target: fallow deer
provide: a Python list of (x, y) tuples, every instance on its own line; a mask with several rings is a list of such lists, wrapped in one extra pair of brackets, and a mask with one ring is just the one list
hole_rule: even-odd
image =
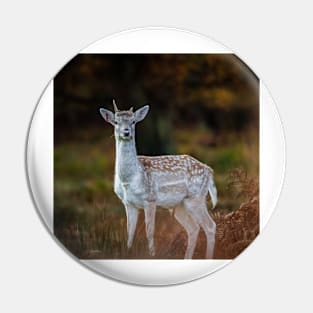
[(206, 201), (207, 196), (209, 192), (214, 209), (217, 202), (217, 193), (213, 178), (213, 169), (188, 155), (141, 156), (137, 155), (135, 140), (135, 125), (146, 117), (149, 109), (148, 104), (134, 112), (132, 108), (126, 111), (119, 111), (113, 99), (114, 113), (101, 107), (100, 112), (105, 121), (113, 125), (116, 145), (116, 152), (114, 186), (114, 190), (126, 208), (128, 238), (127, 243), (128, 249), (132, 246), (140, 208), (144, 210), (147, 239), (150, 255), (155, 256), (154, 243), (155, 216), (157, 207), (162, 207), (170, 210), (174, 209), (174, 215), (177, 220), (186, 231), (188, 236), (188, 242), (184, 258), (190, 259), (193, 255), (201, 226), (206, 236), (206, 258), (213, 258), (216, 226), (207, 210)]

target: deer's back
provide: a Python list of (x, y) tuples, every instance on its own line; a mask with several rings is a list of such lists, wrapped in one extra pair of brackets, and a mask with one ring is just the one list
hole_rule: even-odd
[(175, 173), (180, 172), (184, 173), (189, 176), (196, 176), (201, 175), (208, 171), (213, 175), (213, 170), (209, 166), (188, 155), (166, 155), (162, 156), (138, 156), (138, 159), (144, 167), (145, 170), (154, 172), (167, 173)]

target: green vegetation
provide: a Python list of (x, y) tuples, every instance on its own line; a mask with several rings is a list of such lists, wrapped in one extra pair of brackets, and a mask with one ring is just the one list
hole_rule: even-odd
[[(218, 249), (222, 252), (218, 257), (232, 257), (239, 252), (238, 246), (245, 247), (257, 233), (248, 229), (251, 221), (241, 222), (241, 216), (249, 216), (251, 207), (254, 215), (259, 206), (244, 206), (248, 210), (237, 214), (240, 222), (232, 226), (232, 216), (251, 196), (247, 195), (248, 185), (257, 190), (259, 156), (259, 80), (244, 63), (232, 54), (79, 54), (59, 72), (54, 81), (54, 232), (63, 244), (75, 255), (81, 258), (148, 258), (143, 217), (140, 213), (133, 249), (126, 251), (126, 218), (123, 206), (113, 191), (114, 159), (114, 140), (112, 128), (102, 120), (98, 112), (100, 107), (112, 108), (112, 98), (116, 99), (119, 109), (137, 108), (147, 103), (151, 106), (147, 118), (136, 126), (138, 155), (189, 154), (213, 168), (218, 192), (218, 201), (216, 220), (222, 228), (218, 232), (223, 246)], [(182, 258), (185, 250), (186, 234), (174, 218), (166, 210), (159, 210), (156, 219), (156, 242), (157, 258)], [(204, 258), (204, 239), (200, 232), (195, 257)], [(244, 184), (234, 183), (234, 174), (239, 168), (248, 178), (241, 176)], [(240, 238), (244, 224), (247, 229), (243, 238), (238, 242), (232, 238)], [(255, 222), (252, 229), (258, 229)]]
[[(114, 139), (112, 135), (112, 129), (103, 125), (103, 133), (99, 135), (99, 130), (91, 129), (83, 132), (82, 138), (71, 142), (62, 142), (55, 145), (54, 170), (55, 175), (54, 186), (54, 208), (55, 234), (72, 253), (82, 258), (148, 258), (145, 236), (143, 216), (140, 217), (134, 247), (131, 251), (127, 251), (126, 244), (127, 237), (126, 230), (126, 218), (124, 208), (122, 204), (114, 193), (113, 188), (114, 162)], [(176, 129), (173, 135), (175, 139), (176, 152), (190, 154), (210, 166), (214, 169), (219, 201), (215, 211), (222, 213), (232, 212), (237, 209), (247, 197), (233, 189), (231, 183), (230, 171), (239, 167), (245, 170), (250, 177), (258, 178), (258, 138), (252, 138), (253, 134), (248, 132), (242, 135), (245, 139), (239, 140), (240, 134), (236, 134), (236, 141), (233, 135), (221, 138), (215, 138), (213, 133), (201, 127), (197, 129)], [(160, 240), (158, 258), (182, 258), (184, 249), (180, 247), (185, 240), (185, 235), (175, 219), (165, 209), (157, 212), (156, 241)], [(201, 247), (198, 247), (198, 257), (203, 257), (201, 253)], [(169, 242), (164, 246), (164, 240)], [(208, 203), (208, 208), (212, 204)]]

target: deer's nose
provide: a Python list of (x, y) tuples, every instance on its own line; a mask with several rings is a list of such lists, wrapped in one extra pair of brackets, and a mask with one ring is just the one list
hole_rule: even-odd
[(127, 137), (131, 134), (130, 133), (129, 129), (124, 129), (123, 134), (126, 138)]

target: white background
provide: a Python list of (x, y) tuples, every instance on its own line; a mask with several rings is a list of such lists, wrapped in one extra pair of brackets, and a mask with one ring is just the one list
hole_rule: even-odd
[[(120, 2), (88, 1), (81, 5), (74, 1), (2, 1), (0, 8), (0, 32), (1, 38), (0, 73), (1, 84), (0, 101), (1, 184), (0, 237), (1, 244), (0, 293), (0, 312), (43, 311), (49, 312), (64, 311), (87, 312), (96, 310), (121, 312), (132, 309), (141, 312), (181, 311), (186, 312), (197, 310), (217, 312), (259, 312), (279, 310), (286, 312), (310, 312), (313, 308), (310, 297), (312, 293), (312, 224), (313, 210), (311, 201), (312, 119), (312, 23), (310, 1), (270, 1), (254, 2), (242, 1), (188, 2), (184, 5), (179, 1), (136, 1)], [(287, 155), (286, 181), (277, 209), (265, 230), (252, 246), (234, 262), (215, 274), (194, 282), (174, 287), (152, 288), (130, 286), (105, 279), (85, 269), (68, 257), (50, 237), (37, 216), (27, 189), (24, 166), (24, 158), (26, 134), (33, 109), (45, 85), (64, 64), (82, 48), (100, 37), (128, 28), (153, 25), (180, 27), (207, 35), (231, 48), (256, 71), (271, 91), (279, 109), (286, 133)]]

